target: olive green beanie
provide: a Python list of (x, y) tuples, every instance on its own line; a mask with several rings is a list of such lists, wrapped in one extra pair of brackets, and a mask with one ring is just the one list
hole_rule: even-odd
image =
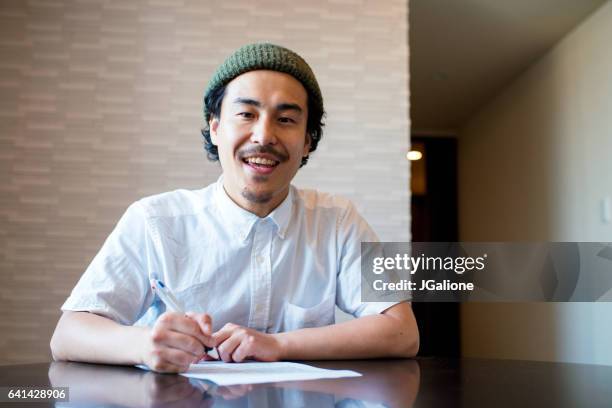
[[(209, 82), (204, 95), (205, 102), (207, 97), (216, 90), (225, 85), (238, 76), (244, 73), (255, 70), (271, 70), (286, 73), (300, 81), (307, 91), (314, 104), (323, 112), (323, 98), (317, 81), (313, 72), (305, 60), (296, 53), (284, 47), (268, 43), (256, 43), (243, 46), (233, 53), (219, 66)], [(206, 103), (204, 103), (204, 115), (207, 121), (209, 120)]]

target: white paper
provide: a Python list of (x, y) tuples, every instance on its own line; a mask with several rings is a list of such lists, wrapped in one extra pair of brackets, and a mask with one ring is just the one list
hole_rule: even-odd
[(302, 380), (310, 380), (328, 378), (355, 377), (361, 376), (361, 374), (354, 371), (346, 370), (337, 370), (323, 369), (303, 364), (288, 362), (260, 362), (228, 363), (216, 361), (207, 361), (194, 364), (192, 364), (187, 372), (180, 374), (191, 378), (204, 379), (212, 382), (219, 386), (242, 384), (250, 384), (274, 382)]

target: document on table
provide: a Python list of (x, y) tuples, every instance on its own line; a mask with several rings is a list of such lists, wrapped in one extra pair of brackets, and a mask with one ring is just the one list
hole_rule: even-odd
[(180, 374), (191, 378), (204, 379), (213, 382), (219, 386), (242, 384), (250, 384), (274, 382), (349, 377), (358, 377), (362, 375), (354, 371), (346, 370), (338, 370), (322, 369), (304, 364), (288, 362), (261, 362), (227, 363), (220, 361), (208, 361), (190, 365), (189, 371)]

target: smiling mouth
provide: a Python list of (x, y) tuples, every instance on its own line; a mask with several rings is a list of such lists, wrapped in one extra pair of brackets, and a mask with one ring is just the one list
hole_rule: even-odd
[(276, 167), (280, 162), (280, 161), (262, 157), (252, 156), (254, 157), (249, 157), (241, 159), (246, 164), (250, 166), (255, 168), (268, 169), (272, 169)]

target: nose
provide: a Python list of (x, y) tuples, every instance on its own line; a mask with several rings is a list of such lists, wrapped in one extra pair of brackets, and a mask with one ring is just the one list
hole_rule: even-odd
[(276, 137), (275, 133), (274, 124), (272, 120), (266, 115), (261, 115), (258, 120), (255, 124), (252, 130), (251, 142), (262, 145), (272, 145), (276, 144)]

